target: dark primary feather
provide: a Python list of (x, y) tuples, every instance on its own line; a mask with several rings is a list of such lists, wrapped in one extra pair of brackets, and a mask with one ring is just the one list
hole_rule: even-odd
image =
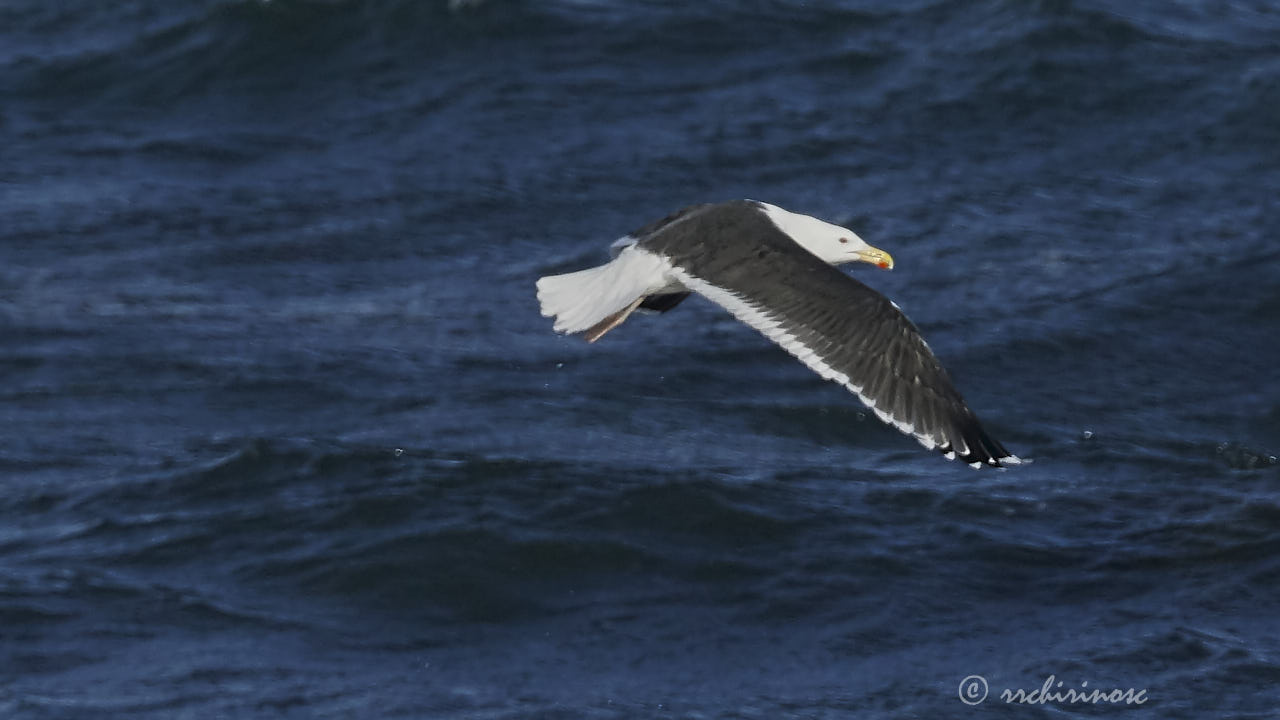
[(859, 388), (871, 405), (897, 422), (909, 424), (913, 435), (933, 443), (944, 454), (954, 449), (961, 460), (996, 465), (1011, 454), (985, 432), (912, 322), (882, 295), (807, 252), (779, 230), (762, 212), (741, 212), (741, 202), (691, 208), (675, 216), (679, 223), (654, 224), (661, 232), (639, 237), (639, 247), (666, 256), (676, 267), (712, 285), (728, 291), (769, 316), (830, 367), (848, 376), (851, 391)]

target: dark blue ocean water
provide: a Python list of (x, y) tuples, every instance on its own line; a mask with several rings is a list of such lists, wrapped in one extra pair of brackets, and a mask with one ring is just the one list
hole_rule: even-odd
[[(0, 718), (679, 718), (1010, 717), (1274, 718), (1280, 699), (1280, 162), (1280, 8), (1263, 0), (1100, 0), (648, 2), (561, 0), (445, 4), (443, 0), (7, 2), (0, 13)], [(596, 345), (554, 335), (533, 298), (537, 276), (600, 263), (610, 240), (688, 203), (750, 197), (847, 225), (897, 258), (896, 271), (849, 270), (896, 300), (917, 322), (991, 432), (1034, 465), (980, 473), (926, 452), (713, 305), (695, 298), (668, 315), (634, 318)], [(1051, 675), (1062, 687), (1146, 690), (1144, 706), (1005, 705), (1001, 690), (1040, 688)], [(960, 702), (959, 683), (968, 675), (984, 676), (991, 694), (977, 709)]]

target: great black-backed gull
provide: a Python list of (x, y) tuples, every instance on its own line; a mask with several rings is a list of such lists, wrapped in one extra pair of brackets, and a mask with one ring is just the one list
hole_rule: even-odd
[(693, 292), (711, 300), (782, 347), (822, 377), (839, 383), (859, 397), (881, 420), (916, 438), (923, 446), (976, 467), (1013, 465), (1021, 462), (983, 429), (914, 325), (889, 299), (832, 266), (858, 260), (891, 270), (894, 261), (889, 253), (870, 246), (848, 229), (760, 202), (744, 200), (687, 207), (612, 243), (613, 261), (595, 268), (539, 278), (537, 288), (542, 316), (555, 318), (554, 329), (562, 333), (581, 333), (592, 343), (625, 320), (637, 308), (667, 312)]

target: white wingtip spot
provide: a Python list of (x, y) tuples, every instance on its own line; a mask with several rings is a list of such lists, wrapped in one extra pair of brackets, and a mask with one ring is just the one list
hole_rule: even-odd
[(977, 461), (975, 462), (968, 463), (969, 467), (970, 467), (976, 470), (982, 468), (983, 462)]

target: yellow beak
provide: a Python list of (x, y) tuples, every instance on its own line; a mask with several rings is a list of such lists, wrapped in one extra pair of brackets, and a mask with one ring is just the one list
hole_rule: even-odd
[(857, 260), (875, 265), (883, 269), (891, 270), (894, 266), (894, 261), (891, 255), (886, 251), (869, 246), (865, 249), (857, 252), (856, 257)]

